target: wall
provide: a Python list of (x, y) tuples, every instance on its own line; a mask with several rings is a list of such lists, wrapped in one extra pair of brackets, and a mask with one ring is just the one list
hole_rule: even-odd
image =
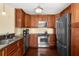
[(8, 32), (10, 33), (14, 33), (15, 31), (15, 10), (11, 5), (11, 7), (7, 5), (5, 5), (6, 16), (5, 14), (4, 17), (1, 13), (3, 8), (1, 3), (0, 6), (0, 35), (4, 34)]

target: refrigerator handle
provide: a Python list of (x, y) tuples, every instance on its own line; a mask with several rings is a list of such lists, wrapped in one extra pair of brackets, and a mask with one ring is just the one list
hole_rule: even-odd
[(57, 25), (58, 21), (56, 19), (55, 29), (56, 27), (56, 37), (58, 40), (58, 33), (57, 28), (58, 30)]

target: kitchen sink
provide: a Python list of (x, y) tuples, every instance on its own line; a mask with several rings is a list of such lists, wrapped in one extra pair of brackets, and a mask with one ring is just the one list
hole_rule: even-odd
[(3, 39), (5, 40), (0, 40), (0, 45), (9, 44), (9, 42), (13, 41), (13, 39)]

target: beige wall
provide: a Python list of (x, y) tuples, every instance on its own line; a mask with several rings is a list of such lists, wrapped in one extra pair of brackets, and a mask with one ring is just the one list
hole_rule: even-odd
[(1, 2), (0, 4), (0, 35), (4, 34), (8, 32), (10, 33), (14, 33), (15, 31), (15, 11), (13, 7), (11, 6), (9, 6), (5, 4), (5, 7), (6, 15), (2, 15), (1, 13), (3, 9)]

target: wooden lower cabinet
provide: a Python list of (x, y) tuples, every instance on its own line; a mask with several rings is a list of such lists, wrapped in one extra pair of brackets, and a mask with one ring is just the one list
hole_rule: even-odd
[(0, 56), (2, 56), (2, 51), (0, 51)]
[(49, 42), (49, 47), (53, 47), (52, 48), (56, 46), (56, 39), (55, 34), (51, 34), (49, 37), (48, 44)]
[(0, 50), (0, 56), (5, 56), (6, 54), (6, 48), (4, 48)]
[(32, 47), (33, 47), (37, 48), (38, 46), (38, 36), (35, 34), (30, 34), (29, 46)]
[(0, 50), (0, 56), (2, 56), (2, 50)]
[(0, 56), (2, 56), (2, 50), (0, 50)]
[(72, 29), (71, 32), (71, 55), (74, 56), (79, 56), (79, 28), (70, 28)]
[(17, 54), (18, 52), (18, 56), (22, 56), (24, 54), (24, 50), (23, 39), (19, 40), (17, 43), (18, 49)]
[(23, 43), (24, 45), (23, 39), (21, 39), (11, 44), (4, 48), (0, 50), (0, 56), (23, 56), (24, 52), (24, 47)]
[(17, 56), (17, 52), (18, 48), (17, 46), (17, 42), (15, 42), (13, 43), (8, 46), (7, 47), (7, 56), (15, 56), (13, 55)]

